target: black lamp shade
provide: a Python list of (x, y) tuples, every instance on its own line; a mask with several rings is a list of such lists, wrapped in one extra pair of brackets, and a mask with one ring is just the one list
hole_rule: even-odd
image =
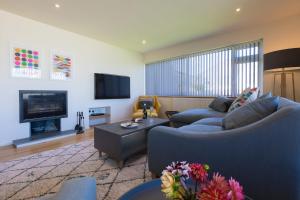
[(296, 67), (300, 67), (300, 48), (290, 48), (292, 49), (287, 49), (271, 52), (264, 55), (264, 70), (270, 70), (278, 68)]

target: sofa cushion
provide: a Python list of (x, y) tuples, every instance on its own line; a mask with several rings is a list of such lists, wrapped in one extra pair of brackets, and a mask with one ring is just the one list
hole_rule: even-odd
[(212, 126), (208, 125), (194, 124), (190, 124), (192, 125), (187, 125), (179, 128), (177, 129), (184, 132), (195, 133), (199, 133), (216, 132), (221, 131), (224, 129), (220, 126)]
[(271, 98), (263, 99), (259, 99), (253, 102), (243, 106), (229, 113), (224, 117), (223, 121), (223, 125), (225, 130), (232, 129), (244, 126), (253, 123), (262, 119), (271, 114), (277, 110), (279, 101), (279, 97), (269, 97)]
[(236, 98), (230, 107), (228, 111), (229, 112), (231, 112), (236, 109), (242, 106), (252, 102), (256, 100), (258, 95), (259, 89), (257, 88), (248, 88), (244, 90), (238, 98)]
[(197, 121), (191, 124), (194, 125), (198, 124), (201, 125), (207, 125), (218, 126), (222, 126), (223, 118), (219, 117), (214, 117), (216, 118), (205, 118)]
[(213, 110), (214, 109), (206, 108), (201, 108), (199, 109), (190, 109), (179, 113), (172, 116), (170, 119), (173, 122), (180, 122), (185, 124), (189, 124), (201, 119), (205, 118), (214, 117), (221, 117), (225, 116), (225, 113), (218, 112)]
[[(132, 114), (133, 119), (140, 118), (142, 118), (144, 114), (142, 109), (138, 109), (135, 113)], [(152, 117), (158, 117), (158, 113), (157, 113), (156, 109), (153, 109), (151, 113), (150, 109), (147, 109), (147, 116)]]
[(216, 97), (209, 105), (209, 109), (210, 108), (216, 111), (221, 112), (227, 112), (232, 103), (233, 103), (234, 99), (221, 96), (220, 97)]

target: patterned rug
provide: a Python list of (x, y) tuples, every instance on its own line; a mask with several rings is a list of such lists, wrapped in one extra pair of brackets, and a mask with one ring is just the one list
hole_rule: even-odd
[(93, 146), (93, 141), (89, 140), (81, 143), (66, 146), (53, 150), (48, 151), (9, 161), (4, 163), (0, 163), (0, 199), (18, 200), (25, 199), (46, 199), (52, 196), (58, 191), (65, 180), (76, 177), (92, 176), (96, 178), (97, 182), (97, 200), (115, 200), (130, 189), (152, 178), (147, 168), (147, 159), (145, 154), (136, 155), (127, 161), (124, 166), (120, 171), (114, 161), (104, 156), (100, 158), (98, 152)]

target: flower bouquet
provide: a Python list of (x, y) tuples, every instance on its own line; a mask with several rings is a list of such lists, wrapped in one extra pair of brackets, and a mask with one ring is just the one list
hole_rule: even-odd
[(211, 179), (210, 179), (208, 174), (209, 166), (205, 164), (201, 164), (195, 163), (190, 164), (184, 161), (180, 162), (174, 162), (165, 169), (162, 173), (161, 179), (162, 183), (162, 191), (165, 195), (167, 199), (186, 200), (244, 200), (243, 187), (237, 181), (232, 178), (226, 180), (224, 176), (222, 176), (218, 173), (214, 173)]

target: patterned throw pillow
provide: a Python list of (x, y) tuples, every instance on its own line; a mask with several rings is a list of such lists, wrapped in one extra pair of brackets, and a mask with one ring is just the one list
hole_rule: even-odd
[(240, 107), (256, 100), (258, 95), (259, 89), (257, 88), (248, 88), (244, 90), (239, 97), (235, 99), (235, 100), (230, 107), (228, 111), (229, 112), (230, 112)]

